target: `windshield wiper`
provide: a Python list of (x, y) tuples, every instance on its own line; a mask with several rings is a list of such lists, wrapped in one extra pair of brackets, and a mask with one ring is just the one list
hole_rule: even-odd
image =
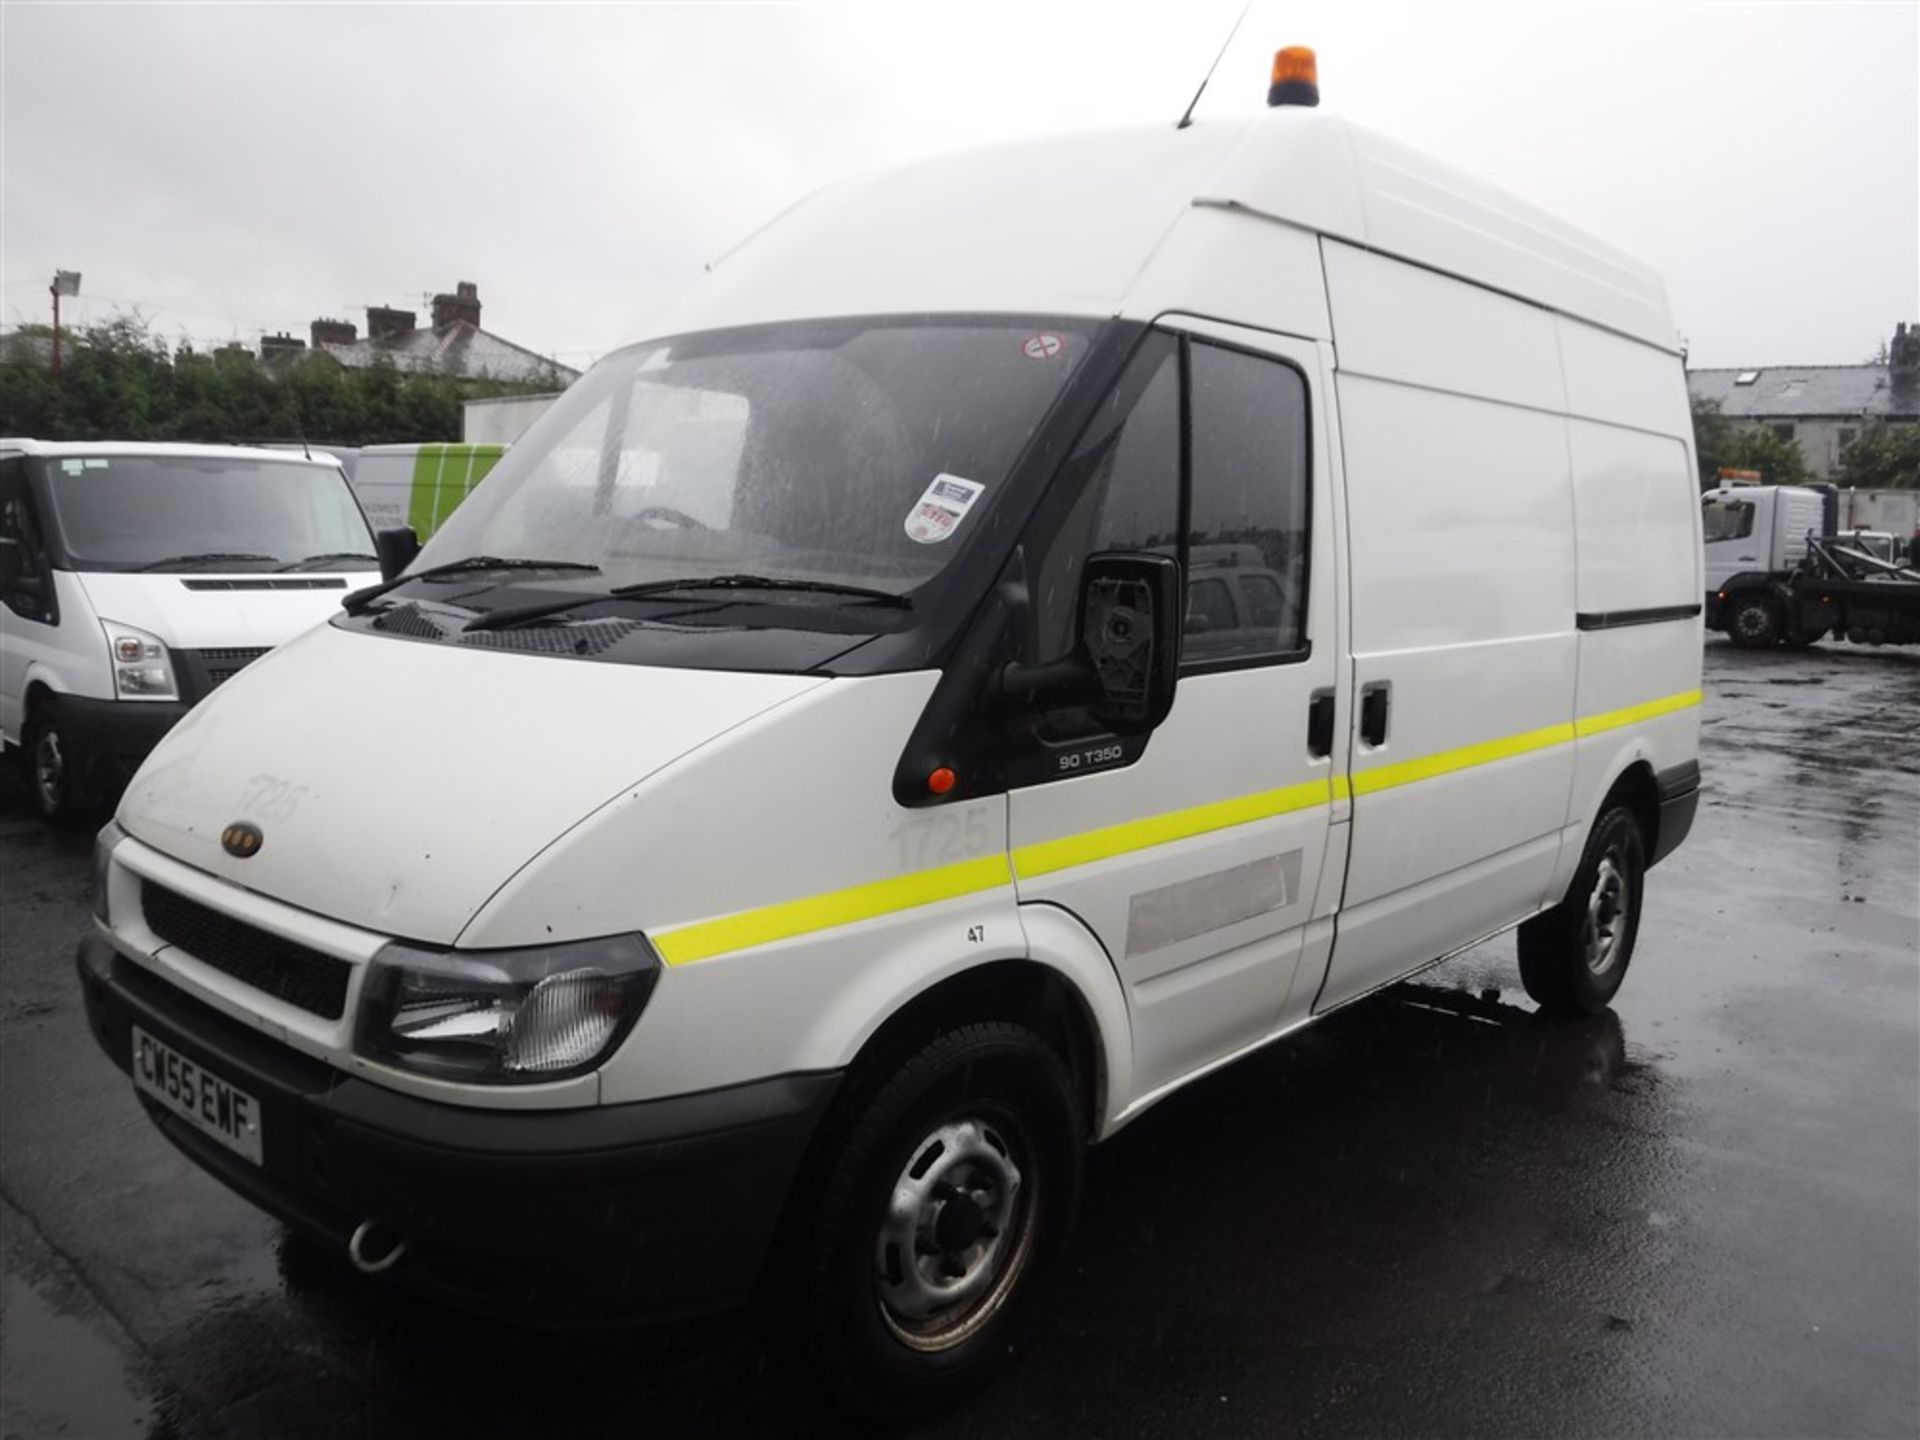
[(907, 596), (866, 587), (794, 578), (787, 579), (744, 574), (725, 574), (719, 576), (645, 582), (614, 587), (607, 591), (518, 607), (503, 608), (481, 615), (463, 627), (463, 632), (501, 629), (559, 614), (599, 601), (633, 598), (691, 589), (769, 589), (840, 595), (885, 604), (896, 608), (911, 609), (911, 601)]
[(163, 570), (170, 567), (227, 562), (278, 562), (278, 556), (239, 552), (203, 552), (168, 557), (134, 567), (130, 573), (141, 573)]
[(509, 558), (483, 555), (469, 557), (419, 571), (406, 573), (389, 580), (351, 593), (343, 598), (343, 609), (349, 614), (361, 614), (371, 601), (406, 583), (471, 572), (507, 570), (567, 570), (598, 574), (601, 567), (587, 562)]
[(281, 572), (296, 570), (325, 562), (352, 560), (373, 561), (377, 562), (378, 556), (364, 552), (324, 552), (318, 554), (310, 555), (278, 567)]
[(614, 587), (606, 593), (621, 598), (688, 589), (758, 589), (833, 594), (871, 600), (899, 608), (911, 608), (911, 599), (906, 595), (863, 586), (796, 578), (774, 577), (745, 573), (733, 573), (706, 577), (656, 581)]

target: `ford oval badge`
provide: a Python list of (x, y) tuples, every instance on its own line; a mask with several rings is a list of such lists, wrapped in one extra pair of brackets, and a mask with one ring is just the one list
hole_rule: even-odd
[(264, 838), (262, 831), (256, 826), (247, 822), (234, 822), (227, 826), (222, 834), (222, 846), (228, 854), (241, 859), (249, 858), (256, 854), (262, 846)]

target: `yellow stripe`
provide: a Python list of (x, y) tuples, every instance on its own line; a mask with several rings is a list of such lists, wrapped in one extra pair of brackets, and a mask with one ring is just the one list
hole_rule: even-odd
[(1509, 737), (1476, 744), (1354, 773), (1352, 777), (1352, 791), (1357, 796), (1397, 787), (1518, 755), (1570, 742), (1575, 738), (1575, 725), (1559, 724)]
[(722, 954), (999, 887), (1012, 882), (1006, 855), (999, 854), (800, 899), (673, 929), (651, 937), (663, 960), (670, 965), (684, 965)]
[(1648, 719), (1694, 707), (1702, 704), (1703, 694), (1699, 689), (1676, 694), (1643, 704), (1579, 719), (1575, 724), (1576, 733), (1582, 737), (1635, 724)]
[(1233, 798), (1022, 847), (1011, 856), (994, 855), (670, 929), (651, 938), (665, 962), (674, 966), (1004, 886), (1017, 874), (1027, 879), (1355, 796), (1373, 793), (1550, 747), (1700, 705), (1703, 693), (1694, 690), (1595, 716), (1359, 772)]
[(1013, 852), (1015, 874), (1023, 878), (1034, 877), (1190, 837), (1328, 803), (1333, 792), (1330, 780), (1319, 780), (1185, 809), (1024, 847)]

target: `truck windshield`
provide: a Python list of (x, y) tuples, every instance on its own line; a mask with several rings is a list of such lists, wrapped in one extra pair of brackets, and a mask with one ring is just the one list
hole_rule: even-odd
[(569, 584), (598, 590), (740, 574), (820, 583), (811, 589), (763, 590), (760, 599), (818, 605), (824, 584), (906, 594), (944, 569), (982, 527), (1022, 449), (1088, 348), (1088, 328), (1054, 320), (912, 317), (792, 323), (704, 334), (636, 347), (601, 362), (546, 413), (441, 528), (421, 556), (422, 568), (476, 555), (531, 556), (594, 565), (601, 574)]
[(1752, 534), (1755, 507), (1749, 502), (1710, 500), (1703, 503), (1703, 538), (1706, 543), (1744, 538)]
[[(74, 569), (85, 571), (180, 570), (264, 570), (332, 556), (347, 568), (370, 569), (373, 538), (341, 472), (330, 466), (218, 456), (107, 455), (54, 457), (45, 462), (59, 533)], [(369, 557), (348, 565), (349, 556)]]

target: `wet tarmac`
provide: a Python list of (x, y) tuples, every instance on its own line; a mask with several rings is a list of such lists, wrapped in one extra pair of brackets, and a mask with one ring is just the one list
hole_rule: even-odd
[[(1920, 1409), (1920, 654), (1823, 645), (1803, 653), (1754, 655), (1708, 644), (1704, 799), (1691, 841), (1653, 873), (1634, 966), (1613, 1012), (1571, 1026), (1537, 1018), (1519, 990), (1511, 940), (1490, 943), (1180, 1093), (1096, 1152), (1073, 1262), (1034, 1347), (999, 1385), (921, 1432), (931, 1436), (1915, 1435)], [(70, 954), (87, 921), (88, 838), (44, 832), (9, 776), (0, 807), (0, 1436), (332, 1437), (845, 1433), (738, 1323), (591, 1337), (527, 1334), (463, 1319), (377, 1288), (283, 1231), (179, 1157), (152, 1127), (85, 1029)]]

